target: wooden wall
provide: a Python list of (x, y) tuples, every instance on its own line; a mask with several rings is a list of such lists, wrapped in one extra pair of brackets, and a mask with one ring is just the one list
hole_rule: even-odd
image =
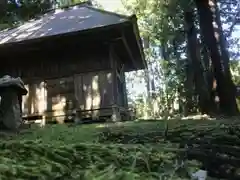
[(71, 114), (71, 111), (75, 109), (88, 110), (97, 110), (104, 108), (110, 108), (113, 103), (112, 82), (112, 75), (110, 71), (98, 71), (96, 72), (84, 73), (62, 78), (47, 80), (41, 83), (37, 82), (26, 85), (26, 86), (29, 91), (28, 95), (23, 98), (23, 112), (25, 115), (36, 114), (40, 114), (47, 111), (47, 115), (52, 116), (63, 116), (67, 114)]
[[(125, 77), (121, 70), (123, 64), (114, 53), (112, 57), (115, 65), (116, 70), (112, 68), (108, 50), (108, 52), (99, 53), (94, 53), (88, 56), (90, 57), (74, 56), (67, 56), (65, 55), (56, 57), (52, 59), (47, 57), (42, 60), (38, 57), (31, 63), (20, 63), (14, 66), (7, 65), (0, 67), (0, 75), (4, 75), (21, 76), (29, 92), (27, 96), (23, 97), (23, 114), (26, 115), (47, 113), (47, 115), (54, 116), (63, 116), (75, 109), (88, 110), (111, 108), (113, 104), (122, 107), (127, 107)], [(96, 110), (97, 114), (101, 112)]]
[[(45, 56), (39, 56), (39, 58), (37, 53), (35, 57), (28, 60), (20, 60), (14, 63), (14, 64), (6, 62), (3, 66), (0, 67), (0, 77), (7, 74), (14, 77), (20, 77), (27, 83), (33, 81), (40, 80), (53, 79), (61, 77), (66, 77), (75, 74), (91, 72), (99, 71), (109, 69), (111, 68), (108, 56), (108, 54), (104, 52), (100, 53), (93, 53), (89, 55), (73, 54), (65, 55), (69, 53), (63, 50), (59, 51), (60, 55), (56, 56), (46, 54)], [(60, 54), (63, 53), (63, 55)]]
[(112, 103), (112, 74), (108, 71), (97, 71), (99, 72), (94, 72), (90, 73), (82, 74), (75, 75), (75, 91), (76, 97), (78, 104), (78, 108), (80, 108), (83, 110), (87, 110), (103, 108), (111, 107)]
[(35, 83), (31, 84), (25, 84), (26, 89), (28, 90), (28, 94), (25, 96), (23, 96), (22, 106), (23, 110), (23, 115), (33, 114), (37, 114), (42, 113), (46, 110), (46, 97), (45, 82), (37, 81)]
[(113, 51), (113, 57), (112, 57), (115, 63), (115, 70), (114, 70), (116, 73), (116, 84), (115, 86), (117, 94), (116, 95), (116, 103), (118, 106), (127, 108), (128, 107), (127, 96), (126, 82), (125, 79), (124, 68), (125, 64), (121, 60), (115, 51)]

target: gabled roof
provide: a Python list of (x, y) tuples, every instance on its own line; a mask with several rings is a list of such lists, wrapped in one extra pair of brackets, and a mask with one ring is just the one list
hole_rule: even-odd
[(103, 27), (106, 26), (123, 23), (129, 21), (129, 17), (106, 11), (101, 10), (93, 7), (87, 3), (79, 3), (81, 4), (70, 7), (59, 9), (52, 10), (48, 12), (42, 16), (38, 19), (34, 19), (29, 21), (18, 27), (11, 29), (7, 29), (0, 32), (0, 44), (4, 44), (17, 42), (34, 39), (38, 38), (51, 36), (86, 30)]
[[(15, 59), (19, 54), (28, 54), (34, 49), (40, 49), (45, 50), (54, 47), (57, 45), (62, 46), (67, 42), (71, 45), (72, 40), (76, 43), (86, 41), (99, 42), (103, 41), (114, 42), (120, 46), (116, 48), (122, 56), (121, 58), (130, 64), (126, 71), (141, 69), (146, 68), (146, 62), (144, 56), (142, 44), (137, 24), (137, 19), (135, 15), (131, 16), (127, 16), (121, 15), (96, 8), (94, 8), (90, 3), (80, 3), (80, 4), (60, 9), (51, 10), (38, 18), (29, 21), (16, 28), (0, 31), (0, 58), (2, 59), (6, 58), (11, 59)], [(58, 43), (57, 39), (61, 41), (63, 43)], [(74, 41), (76, 37), (79, 40)], [(9, 57), (11, 53), (13, 57)]]

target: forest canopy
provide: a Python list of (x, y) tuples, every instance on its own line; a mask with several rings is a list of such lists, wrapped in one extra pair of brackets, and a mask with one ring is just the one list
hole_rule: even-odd
[[(146, 94), (141, 94), (131, 102), (137, 110), (138, 117), (155, 117), (178, 114), (188, 115), (194, 113), (212, 114), (235, 115), (239, 112), (239, 101), (237, 93), (236, 85), (240, 85), (239, 79), (240, 67), (238, 60), (240, 59), (239, 51), (240, 47), (239, 41), (239, 37), (233, 36), (240, 23), (240, 3), (236, 0), (157, 0), (121, 0), (124, 8), (121, 12), (137, 15), (146, 57), (148, 68), (143, 72), (131, 72), (136, 76), (127, 76), (127, 81), (130, 85), (136, 83), (138, 79), (143, 80), (146, 87)], [(44, 13), (48, 10), (54, 8), (71, 5), (81, 2), (81, 0), (9, 0), (5, 0), (0, 2), (0, 29), (3, 29), (15, 26)], [(94, 4), (100, 7), (98, 1), (94, 1)], [(132, 97), (129, 93), (130, 101)]]

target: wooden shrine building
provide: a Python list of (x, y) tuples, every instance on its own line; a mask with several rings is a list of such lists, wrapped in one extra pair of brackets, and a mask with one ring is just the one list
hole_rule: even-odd
[(74, 110), (81, 113), (83, 117), (98, 118), (102, 116), (110, 116), (115, 115), (116, 119), (120, 119), (120, 115), (127, 114), (128, 107), (125, 80), (124, 72), (142, 69), (146, 67), (144, 58), (142, 45), (137, 24), (137, 20), (135, 16), (125, 16), (105, 11), (95, 8), (89, 3), (82, 3), (77, 5), (65, 8), (52, 10), (38, 18), (27, 22), (16, 28), (5, 30), (0, 32), (0, 57), (1, 61), (0, 72), (0, 76), (9, 75), (22, 78), (29, 92), (23, 99), (22, 107), (24, 116), (45, 116), (51, 119), (55, 119), (63, 120), (59, 117), (66, 117)]

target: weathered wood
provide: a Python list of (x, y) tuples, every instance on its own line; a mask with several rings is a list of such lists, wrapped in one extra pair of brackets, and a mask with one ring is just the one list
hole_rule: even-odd
[(128, 44), (126, 38), (124, 34), (122, 34), (122, 38), (121, 38), (125, 48), (126, 48), (126, 50), (132, 62), (134, 67), (137, 67), (134, 57)]
[[(43, 92), (45, 99), (40, 102), (38, 98), (34, 100), (37, 101), (35, 105), (39, 107), (41, 105), (38, 103), (45, 104), (44, 112), (36, 110), (33, 112), (29, 110), (25, 106), (25, 115), (30, 114), (28, 115), (40, 113), (45, 115), (48, 120), (54, 117), (60, 122), (64, 121), (64, 115), (71, 114), (76, 109), (78, 112), (83, 111), (83, 116), (88, 117), (97, 118), (101, 116), (107, 116), (111, 116), (113, 112), (118, 113), (117, 115), (120, 116), (119, 107), (117, 100), (113, 105), (113, 90), (117, 91), (117, 86), (113, 86), (112, 71), (106, 71), (101, 71), (89, 73), (84, 73), (71, 76), (67, 78), (61, 78), (55, 79), (45, 80), (45, 88)], [(28, 104), (30, 109), (33, 106), (32, 99)], [(36, 87), (35, 91), (31, 90), (29, 92), (30, 95), (36, 93)], [(35, 96), (42, 96), (39, 94), (35, 94)], [(102, 110), (107, 108), (109, 110)], [(28, 99), (30, 97), (24, 97)], [(37, 85), (35, 83), (35, 88)], [(26, 103), (26, 99), (24, 102)]]
[(109, 54), (109, 58), (111, 66), (112, 74), (112, 88), (113, 94), (112, 109), (113, 113), (112, 116), (112, 120), (113, 122), (118, 121), (122, 120), (121, 119), (120, 110), (119, 112), (118, 105), (118, 100), (117, 83), (117, 63), (114, 58), (114, 48), (113, 44), (110, 44)]
[(65, 118), (64, 116), (68, 116), (68, 114), (72, 112), (73, 109), (75, 109), (75, 104), (74, 85), (73, 76), (70, 76), (70, 77), (48, 80), (46, 81), (47, 85), (48, 101), (49, 102), (51, 102), (51, 107), (49, 106), (47, 110), (48, 111), (50, 112), (51, 110), (53, 111), (53, 115), (56, 119), (57, 121), (61, 123), (64, 122)]
[(34, 82), (36, 83), (25, 84), (25, 88), (28, 90), (28, 94), (25, 96), (23, 96), (22, 103), (23, 115), (29, 114), (40, 113), (44, 112), (45, 108), (45, 103), (44, 105), (45, 99), (45, 89), (44, 91), (45, 86), (44, 82)]
[(84, 105), (83, 101), (84, 101), (83, 84), (83, 78), (81, 74), (78, 74), (74, 75), (74, 89), (75, 97), (77, 101), (77, 108), (82, 109), (84, 109)]
[[(57, 57), (53, 59), (46, 56), (43, 60), (38, 57), (34, 57), (34, 61), (30, 65), (29, 63), (15, 64), (18, 69), (14, 69), (15, 65), (13, 68), (12, 64), (7, 64), (0, 67), (0, 76), (8, 74), (14, 77), (20, 75), (22, 79), (29, 81), (32, 81), (46, 79), (54, 79), (58, 78), (71, 76), (74, 74), (85, 73), (99, 71), (103, 70), (110, 69), (110, 65), (108, 59), (108, 55), (100, 54), (89, 55), (89, 57), (71, 55), (68, 57)], [(30, 63), (32, 61), (29, 59)]]
[[(120, 120), (120, 108), (125, 107), (126, 99), (124, 92), (126, 90), (123, 83), (125, 81), (123, 71), (122, 73), (124, 63), (116, 55), (116, 47), (112, 46), (107, 52), (95, 53), (81, 56), (76, 53), (73, 55), (56, 55), (56, 57), (49, 55), (37, 57), (30, 63), (22, 63), (16, 64), (16, 68), (13, 68), (10, 64), (0, 67), (0, 75), (8, 74), (17, 76), (20, 75), (29, 90), (29, 94), (23, 98), (23, 112), (24, 116), (37, 115), (41, 115), (47, 120), (57, 116), (60, 122), (61, 122), (70, 114), (82, 111), (83, 115), (90, 116), (93, 118), (97, 118), (100, 116), (110, 116), (115, 113), (118, 120)], [(109, 110), (102, 110), (106, 108)]]
[(83, 110), (88, 110), (107, 107), (111, 107), (112, 101), (112, 85), (111, 72), (109, 71), (98, 71), (100, 72), (82, 74), (78, 74), (75, 79), (75, 96), (77, 96), (79, 107)]
[(123, 81), (123, 91), (124, 105), (125, 108), (128, 108), (128, 103), (127, 90), (126, 85), (125, 74), (124, 71), (122, 75)]
[(125, 65), (123, 61), (121, 59), (117, 54), (116, 52), (116, 48), (115, 47), (113, 54), (113, 58), (115, 63), (117, 76), (116, 80), (117, 84), (116, 86), (117, 90), (117, 104), (118, 106), (127, 108), (128, 107), (127, 98), (125, 79), (124, 69)]

